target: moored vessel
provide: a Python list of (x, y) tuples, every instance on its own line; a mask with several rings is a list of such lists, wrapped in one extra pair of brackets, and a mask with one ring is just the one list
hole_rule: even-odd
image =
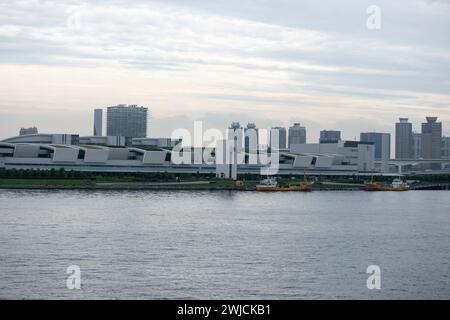
[(372, 181), (368, 183), (366, 183), (365, 188), (366, 191), (408, 191), (410, 188), (409, 184), (405, 182), (400, 179), (396, 178), (397, 179), (394, 179), (390, 185), (386, 185)]
[(283, 184), (278, 182), (277, 180), (268, 178), (270, 179), (265, 179), (260, 182), (260, 183), (256, 185), (256, 191), (298, 191), (309, 192), (311, 191), (311, 187), (310, 183), (306, 181), (298, 183), (290, 184)]

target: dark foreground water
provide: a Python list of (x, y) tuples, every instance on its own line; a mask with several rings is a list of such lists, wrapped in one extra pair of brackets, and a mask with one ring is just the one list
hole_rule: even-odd
[[(450, 191), (414, 191), (402, 193), (330, 192), (296, 193), (218, 192), (89, 192), (67, 191), (0, 191), (0, 298), (86, 299), (166, 299), (267, 299), (376, 298), (381, 299), (450, 298)], [(381, 290), (368, 290), (366, 269), (370, 264), (381, 267)], [(68, 265), (78, 265), (81, 269), (81, 290), (69, 290), (66, 286)]]

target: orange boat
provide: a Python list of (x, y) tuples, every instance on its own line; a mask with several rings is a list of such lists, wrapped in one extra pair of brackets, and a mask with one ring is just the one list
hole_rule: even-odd
[(405, 182), (399, 179), (394, 179), (391, 185), (385, 185), (375, 182), (371, 181), (370, 183), (366, 183), (365, 188), (366, 191), (406, 191), (410, 190), (410, 186)]
[(277, 183), (279, 182), (274, 179), (266, 179), (261, 181), (260, 183), (256, 185), (256, 191), (297, 191), (308, 192), (312, 191), (311, 189), (311, 185), (306, 179), (306, 173), (305, 175), (305, 179), (303, 182), (292, 184), (283, 184)]
[(260, 184), (256, 185), (256, 191), (297, 191), (310, 192), (311, 190), (309, 183), (293, 184), (281, 185), (276, 182), (274, 183), (263, 180)]

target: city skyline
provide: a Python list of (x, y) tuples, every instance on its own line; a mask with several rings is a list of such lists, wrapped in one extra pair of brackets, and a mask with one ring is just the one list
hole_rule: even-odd
[[(242, 129), (246, 130), (250, 127), (254, 127), (257, 129), (266, 129), (269, 137), (271, 129), (282, 129), (286, 130), (294, 128), (299, 128), (307, 131), (303, 133), (303, 141), (307, 143), (313, 143), (321, 140), (323, 134), (339, 134), (339, 140), (359, 140), (361, 133), (369, 133), (390, 134), (392, 141), (391, 146), (394, 147), (401, 141), (396, 141), (397, 137), (400, 137), (396, 131), (397, 126), (403, 121), (410, 125), (410, 130), (412, 135), (416, 134), (420, 135), (423, 124), (429, 117), (433, 118), (437, 118), (442, 125), (441, 130), (442, 137), (449, 137), (445, 133), (447, 128), (445, 123), (441, 120), (439, 116), (434, 116), (426, 115), (419, 122), (417, 127), (407, 118), (403, 117), (399, 117), (396, 122), (392, 124), (393, 130), (382, 131), (375, 128), (371, 129), (365, 128), (352, 137), (343, 129), (334, 129), (319, 127), (317, 136), (311, 137), (311, 132), (309, 127), (305, 126), (298, 122), (293, 122), (286, 125), (270, 125), (270, 123), (280, 123), (275, 119), (265, 122), (269, 124), (266, 128), (253, 121), (246, 121), (241, 123), (240, 118), (234, 118), (228, 124), (224, 122), (217, 127), (206, 127), (203, 129), (216, 129), (226, 133), (226, 130), (233, 128), (233, 126), (238, 126)], [(151, 128), (155, 123), (150, 120), (148, 114), (152, 111), (147, 107), (130, 104), (119, 104), (102, 108), (93, 108), (93, 118), (88, 120), (92, 122), (91, 127), (94, 127), (94, 133), (96, 127), (105, 128), (109, 125), (107, 117), (103, 118), (102, 115), (105, 111), (119, 107), (126, 108), (138, 107), (145, 110), (146, 128), (146, 132), (152, 131)], [(143, 137), (158, 138), (165, 135), (157, 135), (141, 134)], [(92, 134), (83, 134), (78, 129), (70, 133), (77, 133), (81, 136), (92, 136)], [(116, 136), (116, 134), (109, 134), (106, 129), (101, 136)], [(194, 122), (182, 128), (174, 128), (177, 129), (187, 129), (192, 132), (194, 130), (189, 130), (189, 126), (193, 126)], [(0, 140), (16, 136), (18, 134), (13, 134), (7, 137), (0, 137)], [(18, 132), (20, 136), (25, 129), (23, 125)], [(44, 133), (57, 133), (56, 131), (43, 130)], [(38, 125), (33, 125), (28, 129), (38, 129)], [(391, 152), (396, 154), (397, 150), (391, 148)], [(263, 138), (264, 143), (269, 143), (264, 136)], [(173, 131), (166, 135), (170, 137)], [(62, 131), (61, 133), (69, 133), (68, 131)], [(289, 138), (289, 134), (286, 133), (286, 138)], [(413, 153), (412, 149), (408, 152)]]
[[(126, 102), (149, 106), (151, 113), (150, 137), (166, 136), (176, 128), (189, 127), (196, 119), (203, 119), (206, 126), (217, 127), (237, 119), (243, 122), (256, 122), (260, 127), (285, 126), (298, 122), (308, 128), (310, 139), (317, 140), (321, 129), (342, 130), (344, 139), (352, 139), (367, 130), (395, 134), (391, 124), (400, 116), (408, 117), (418, 131), (425, 115), (436, 114), (445, 125), (443, 135), (450, 135), (449, 128), (445, 124), (450, 121), (449, 42), (445, 30), (450, 29), (449, 15), (450, 7), (447, 2), (418, 0), (400, 3), (380, 2), (382, 25), (381, 30), (368, 30), (366, 25), (368, 1), (348, 1), (343, 12), (339, 4), (328, 1), (313, 5), (307, 1), (263, 2), (253, 11), (246, 3), (209, 1), (207, 5), (197, 1), (145, 2), (116, 0), (107, 3), (71, 2), (70, 6), (55, 1), (3, 4), (0, 16), (0, 75), (5, 79), (0, 90), (0, 138), (14, 135), (19, 127), (36, 126), (47, 132), (77, 131), (86, 136), (92, 131), (90, 110), (94, 107)], [(419, 26), (412, 21), (422, 21)]]
[[(274, 126), (267, 128), (259, 128), (255, 122), (248, 122), (246, 126), (242, 126), (239, 121), (232, 121), (228, 128), (202, 128), (207, 130), (212, 129), (220, 131), (231, 140), (236, 134), (239, 144), (245, 145), (245, 150), (256, 150), (259, 145), (272, 145), (270, 140), (274, 130), (283, 130), (279, 137), (279, 146), (285, 146), (288, 150), (291, 144), (303, 144), (326, 143), (342, 141), (370, 142), (375, 144), (375, 158), (384, 162), (383, 166), (387, 169), (387, 159), (417, 159), (422, 158), (427, 159), (436, 158), (438, 154), (443, 156), (448, 153), (446, 142), (449, 138), (443, 134), (442, 122), (435, 116), (425, 116), (426, 123), (422, 122), (420, 132), (416, 131), (409, 119), (401, 116), (395, 124), (395, 133), (392, 138), (391, 133), (374, 130), (366, 130), (359, 133), (359, 138), (347, 139), (342, 139), (342, 131), (321, 129), (319, 138), (315, 141), (307, 139), (309, 130), (296, 121), (289, 127)], [(102, 115), (103, 109), (95, 107), (93, 123), (94, 131), (94, 136), (83, 136), (88, 139), (95, 138), (107, 138), (107, 141), (117, 138), (129, 139), (129, 143), (133, 138), (154, 139), (146, 134), (148, 129), (148, 108), (143, 106), (122, 104), (106, 107), (108, 114), (104, 122)], [(36, 126), (29, 128), (20, 128), (19, 136), (26, 134), (37, 134), (38, 130)], [(104, 135), (95, 135), (96, 130), (100, 132), (104, 124), (107, 129)], [(433, 130), (433, 138), (426, 138), (430, 130)], [(438, 131), (428, 126), (438, 124)], [(191, 135), (195, 135), (196, 129), (189, 131)], [(174, 138), (172, 132), (166, 139)], [(80, 137), (79, 132), (71, 132)], [(56, 134), (47, 132), (43, 135)], [(422, 149), (422, 145), (426, 145), (426, 149)], [(426, 156), (429, 152), (432, 156)], [(264, 129), (260, 133), (259, 129)], [(253, 134), (257, 142), (253, 138)]]

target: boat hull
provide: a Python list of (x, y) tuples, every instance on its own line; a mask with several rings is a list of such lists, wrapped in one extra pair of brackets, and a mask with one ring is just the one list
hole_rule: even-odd
[(275, 186), (264, 186), (260, 185), (262, 186), (256, 186), (256, 191), (295, 191), (310, 192), (311, 190), (312, 189), (308, 186), (289, 186), (285, 187)]
[(399, 187), (390, 186), (386, 186), (375, 184), (367, 184), (365, 188), (366, 191), (407, 191), (411, 190), (408, 188), (410, 187), (403, 187), (399, 186)]

